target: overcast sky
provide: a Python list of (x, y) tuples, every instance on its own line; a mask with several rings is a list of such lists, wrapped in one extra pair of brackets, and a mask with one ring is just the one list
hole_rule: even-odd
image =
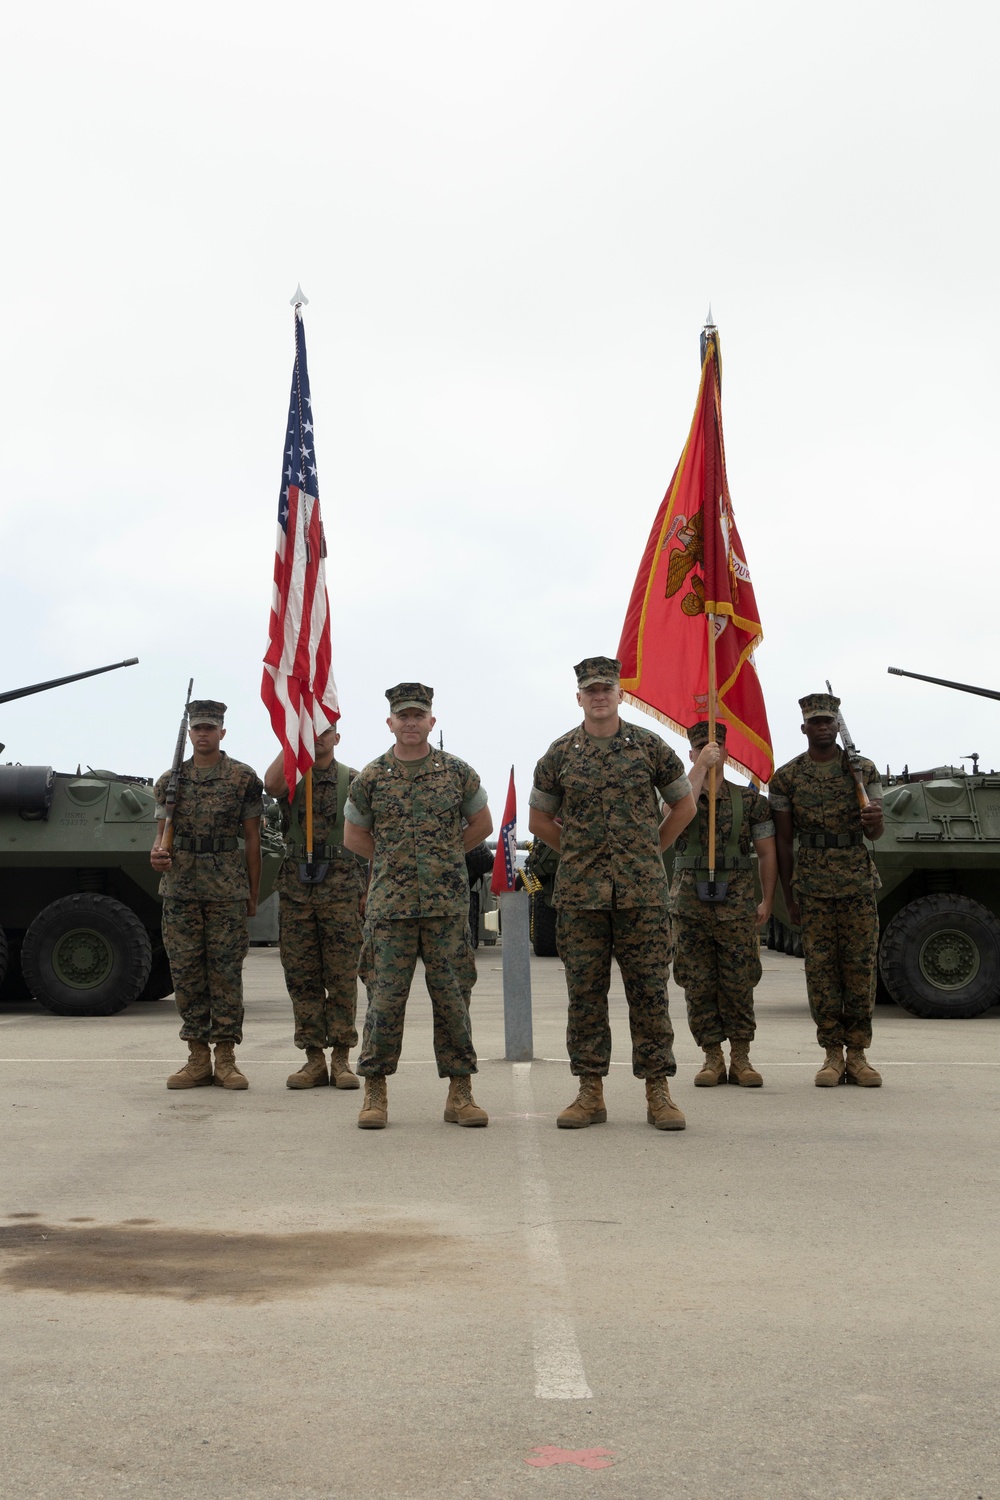
[(140, 666), (0, 708), (3, 759), (156, 775), (169, 763), (187, 681), (230, 704), (228, 750), (262, 770), (278, 749), (259, 696), (293, 341), (291, 294), (303, 285), (344, 756), (358, 767), (387, 746), (385, 688), (404, 678), (431, 683), (445, 746), (477, 766), (499, 815), (511, 761), (516, 767), (523, 835), (533, 763), (551, 740), (578, 720), (572, 663), (615, 648), (644, 541), (687, 434), (698, 388), (698, 335), (710, 301), (721, 333), (729, 484), (765, 627), (758, 659), (779, 763), (803, 748), (795, 699), (831, 678), (859, 747), (881, 766), (935, 766), (974, 751), (1000, 765), (1000, 704), (886, 676), (888, 664), (1000, 689), (995, 627), (997, 346), (997, 7), (982, 4), (556, 3), (188, 4), (155, 7), (73, 0), (9, 12), (0, 72), (5, 137), (0, 578), (5, 688), (137, 655)]

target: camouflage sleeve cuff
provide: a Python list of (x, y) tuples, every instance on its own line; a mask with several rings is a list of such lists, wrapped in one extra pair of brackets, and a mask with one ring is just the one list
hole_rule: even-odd
[(756, 841), (768, 838), (774, 838), (776, 835), (776, 830), (773, 821), (768, 821), (751, 825), (751, 840)]
[(462, 817), (468, 820), (488, 804), (488, 795), (485, 789), (480, 787), (474, 794), (463, 801), (460, 805), (460, 812)]
[(345, 804), (344, 811), (345, 820), (362, 829), (369, 830), (373, 827), (374, 820), (373, 813), (361, 814), (349, 798)]
[(683, 774), (665, 788), (661, 788), (665, 803), (672, 805), (678, 802), (691, 793), (691, 785), (687, 775)]
[(241, 814), (241, 820), (245, 821), (260, 817), (264, 814), (263, 800), (259, 797), (248, 803), (244, 804)]
[(884, 794), (880, 780), (876, 780), (866, 785), (866, 791), (871, 801), (882, 801)]
[(166, 817), (166, 809), (164, 805), (157, 803), (154, 812), (154, 816), (157, 821), (164, 821)]
[(557, 815), (562, 805), (562, 796), (541, 791), (537, 786), (533, 786), (529, 798), (529, 806), (552, 816)]
[(786, 812), (791, 810), (791, 801), (789, 797), (781, 793), (774, 791), (770, 791), (768, 797), (768, 801), (772, 811), (779, 811)]

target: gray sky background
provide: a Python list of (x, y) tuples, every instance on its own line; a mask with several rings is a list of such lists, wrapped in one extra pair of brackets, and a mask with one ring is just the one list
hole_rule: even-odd
[(983, 4), (845, 4), (431, 3), (140, 6), (97, 2), (23, 7), (6, 18), (0, 85), (6, 155), (0, 463), (0, 612), (7, 688), (137, 654), (140, 666), (0, 708), (4, 759), (157, 774), (169, 761), (186, 685), (230, 703), (228, 750), (262, 769), (278, 750), (259, 697), (293, 341), (289, 296), (303, 284), (345, 758), (359, 765), (386, 747), (384, 688), (411, 677), (433, 684), (444, 745), (478, 767), (498, 815), (514, 761), (523, 835), (533, 762), (553, 737), (577, 722), (572, 662), (615, 649), (643, 544), (687, 433), (698, 387), (698, 334), (710, 301), (721, 332), (729, 480), (766, 633), (758, 658), (779, 763), (802, 748), (796, 698), (831, 677), (860, 748), (884, 767), (939, 765), (975, 750), (1000, 765), (1000, 704), (886, 676), (887, 664), (1000, 688), (995, 630), (997, 342), (997, 8)]

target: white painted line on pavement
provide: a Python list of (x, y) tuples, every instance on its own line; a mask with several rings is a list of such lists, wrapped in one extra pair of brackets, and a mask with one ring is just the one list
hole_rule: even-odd
[(570, 1400), (591, 1398), (572, 1318), (555, 1307), (568, 1299), (568, 1286), (552, 1216), (551, 1199), (535, 1128), (528, 1117), (535, 1114), (529, 1063), (514, 1063), (513, 1068), (513, 1089), (516, 1112), (524, 1118), (524, 1127), (516, 1132), (525, 1218), (524, 1229), (527, 1251), (533, 1264), (536, 1284), (550, 1308), (536, 1315), (533, 1327), (535, 1394), (538, 1399)]

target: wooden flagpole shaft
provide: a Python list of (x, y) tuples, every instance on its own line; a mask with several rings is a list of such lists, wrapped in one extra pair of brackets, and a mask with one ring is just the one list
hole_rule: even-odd
[[(716, 639), (714, 614), (706, 614), (708, 633), (707, 643), (708, 651), (708, 741), (713, 744), (716, 739), (717, 686), (716, 673)], [(709, 769), (708, 850), (709, 871), (708, 876), (710, 887), (715, 885), (716, 836), (716, 765)]]
[(305, 822), (306, 844), (306, 864), (311, 867), (313, 860), (313, 797), (312, 768), (311, 765), (305, 773), (304, 779), (305, 783)]

